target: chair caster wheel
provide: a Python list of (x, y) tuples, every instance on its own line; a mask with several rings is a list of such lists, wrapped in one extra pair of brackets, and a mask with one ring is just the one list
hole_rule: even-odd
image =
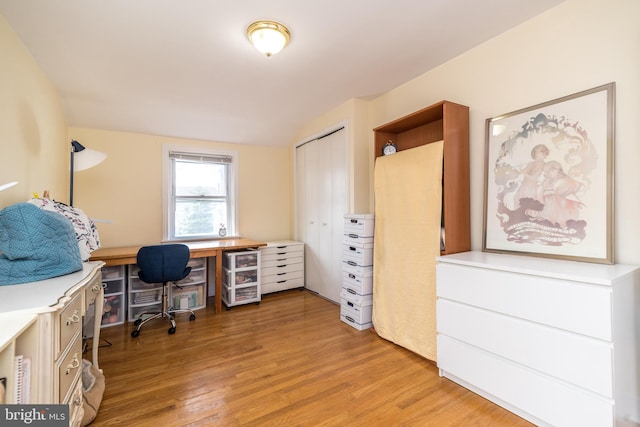
[(139, 330), (135, 330), (131, 332), (131, 337), (135, 338), (139, 336), (140, 332)]
[(192, 321), (196, 319), (196, 318), (195, 314), (191, 314), (189, 318), (190, 321)]
[(138, 318), (140, 319), (138, 319), (134, 321), (134, 325), (137, 327), (138, 326), (142, 323), (142, 319)]
[(172, 327), (168, 329), (168, 334), (175, 334), (176, 330), (176, 328), (174, 327)]

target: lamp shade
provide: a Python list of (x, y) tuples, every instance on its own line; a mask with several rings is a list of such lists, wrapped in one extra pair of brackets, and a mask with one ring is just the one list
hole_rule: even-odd
[(76, 140), (71, 140), (70, 167), (70, 190), (69, 205), (73, 207), (74, 179), (74, 172), (88, 169), (102, 162), (107, 157), (106, 154), (98, 151), (86, 148)]
[(73, 166), (74, 171), (81, 171), (95, 166), (105, 160), (107, 156), (106, 154), (99, 151), (88, 148), (86, 148), (76, 141), (75, 140), (70, 143), (72, 144)]
[(290, 40), (290, 31), (283, 25), (273, 21), (258, 21), (251, 24), (247, 30), (247, 35), (252, 44), (256, 47), (257, 50), (263, 53), (268, 57), (281, 51)]
[(17, 180), (12, 182), (6, 183), (7, 184), (0, 185), (0, 191), (2, 191), (9, 188), (14, 186), (18, 184)]

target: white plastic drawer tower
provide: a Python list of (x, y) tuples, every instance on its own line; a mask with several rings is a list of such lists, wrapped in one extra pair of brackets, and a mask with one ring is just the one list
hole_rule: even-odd
[(234, 251), (224, 252), (223, 261), (222, 286), (222, 300), (228, 309), (233, 306), (251, 303), (259, 303), (261, 299), (261, 254), (259, 250), (243, 250), (241, 251)]

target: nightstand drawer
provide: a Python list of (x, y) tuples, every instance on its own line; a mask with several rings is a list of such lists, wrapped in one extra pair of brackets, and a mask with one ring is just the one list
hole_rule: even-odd
[(56, 352), (56, 358), (65, 350), (75, 335), (80, 335), (80, 331), (82, 326), (82, 299), (80, 294), (77, 294), (69, 303), (65, 305), (64, 309), (58, 313), (58, 324), (60, 328), (60, 333), (58, 342), (59, 346)]
[(73, 342), (63, 359), (60, 361), (58, 366), (59, 390), (60, 403), (68, 403), (71, 392), (76, 379), (80, 377), (82, 368), (82, 344), (80, 335), (78, 335)]

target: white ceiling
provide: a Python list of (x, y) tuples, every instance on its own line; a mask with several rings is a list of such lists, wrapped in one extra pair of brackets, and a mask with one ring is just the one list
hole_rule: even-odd
[[(16, 32), (60, 93), (69, 126), (115, 130), (213, 141), (286, 146), (293, 142), (295, 132), (308, 121), (352, 98), (372, 98), (402, 84), (461, 53), (558, 4), (560, 0), (242, 0), (0, 0), (0, 12)], [(286, 25), (292, 33), (291, 42), (281, 53), (269, 58), (256, 51), (246, 38), (246, 26), (258, 19), (276, 20)]]

